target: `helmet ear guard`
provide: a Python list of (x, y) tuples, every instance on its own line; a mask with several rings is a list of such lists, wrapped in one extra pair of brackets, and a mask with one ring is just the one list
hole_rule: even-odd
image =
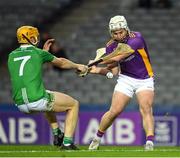
[(28, 44), (37, 45), (39, 41), (38, 36), (39, 38), (39, 33), (37, 28), (30, 26), (23, 26), (17, 29), (17, 35), (18, 43), (23, 44)]
[(110, 19), (109, 26), (109, 30), (111, 37), (112, 35), (112, 31), (115, 31), (121, 29), (126, 29), (128, 32), (129, 34), (130, 31), (128, 27), (127, 22), (124, 16), (116, 15), (118, 16), (115, 16)]

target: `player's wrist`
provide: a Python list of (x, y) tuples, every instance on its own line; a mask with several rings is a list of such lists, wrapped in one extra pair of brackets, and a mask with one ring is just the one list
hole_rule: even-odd
[(77, 70), (79, 69), (80, 65), (81, 64), (77, 64), (75, 62), (73, 68)]

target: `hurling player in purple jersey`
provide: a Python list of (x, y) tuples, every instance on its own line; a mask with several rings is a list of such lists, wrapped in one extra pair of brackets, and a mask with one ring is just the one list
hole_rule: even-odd
[(154, 130), (154, 120), (152, 107), (154, 98), (154, 87), (153, 72), (151, 64), (147, 47), (144, 39), (141, 34), (142, 33), (136, 32), (130, 32), (126, 20), (124, 16), (117, 15), (117, 16), (111, 18), (109, 24), (109, 29), (111, 37), (111, 40), (107, 43), (106, 48), (106, 54), (110, 54), (118, 45), (118, 43), (124, 43), (129, 45), (134, 51), (134, 53), (120, 55), (102, 63), (107, 65), (107, 67), (101, 67), (93, 66), (89, 73), (106, 75), (110, 70), (114, 74), (118, 74), (117, 84), (115, 86), (110, 109), (103, 115), (98, 130), (89, 147), (89, 150), (94, 150), (98, 149), (102, 137), (105, 132), (112, 124), (115, 119), (123, 110), (135, 93), (139, 106), (140, 111), (142, 118), (143, 125), (146, 135), (146, 139), (145, 150), (153, 150)]

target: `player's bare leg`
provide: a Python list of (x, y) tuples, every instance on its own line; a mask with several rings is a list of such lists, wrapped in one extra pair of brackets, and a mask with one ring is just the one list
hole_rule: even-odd
[(92, 141), (89, 147), (89, 150), (94, 150), (98, 149), (100, 142), (101, 139), (104, 133), (108, 128), (109, 127), (110, 127), (117, 116), (122, 112), (124, 108), (127, 104), (131, 98), (124, 94), (120, 92), (115, 91), (112, 98), (112, 101), (110, 109), (103, 115), (99, 126), (99, 129), (96, 135)]
[(137, 99), (140, 107), (140, 111), (142, 116), (143, 125), (146, 135), (146, 141), (145, 150), (153, 150), (154, 131), (154, 120), (152, 107), (154, 98), (154, 91), (148, 90), (143, 90), (145, 91), (141, 91), (137, 93)]
[(45, 116), (52, 128), (53, 129), (60, 127), (59, 126), (57, 122), (55, 113), (53, 112), (45, 112), (45, 114), (44, 112)]
[(52, 129), (52, 132), (54, 137), (53, 144), (56, 146), (61, 146), (63, 141), (64, 135), (63, 131), (62, 133), (61, 131), (58, 124), (55, 113), (53, 112), (45, 112), (45, 116), (49, 123)]
[(127, 104), (131, 98), (124, 94), (120, 92), (116, 92), (118, 91), (114, 92), (112, 99), (111, 107), (110, 107), (109, 111), (106, 112), (103, 116), (100, 123), (99, 130), (103, 132), (104, 132), (108, 129), (107, 128), (111, 126), (115, 118), (122, 112), (124, 108)]
[(77, 123), (78, 118), (79, 106), (79, 102), (71, 97), (65, 94), (57, 92), (54, 92), (55, 100), (53, 108), (54, 113), (55, 112), (61, 112), (65, 111), (67, 112), (66, 114), (64, 134), (63, 147), (68, 150), (69, 149), (76, 149), (78, 148), (74, 146), (73, 141), (73, 137)]

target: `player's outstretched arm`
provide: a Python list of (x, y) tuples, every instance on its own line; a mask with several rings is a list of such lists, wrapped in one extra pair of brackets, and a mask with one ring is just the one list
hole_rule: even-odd
[(90, 70), (89, 68), (89, 73), (96, 74), (105, 75), (109, 72), (112, 72), (114, 74), (112, 75), (117, 75), (118, 71), (118, 67), (114, 67), (110, 69), (109, 67), (102, 67), (92, 66)]
[(80, 72), (84, 73), (88, 71), (88, 67), (86, 65), (80, 64), (75, 63), (65, 58), (57, 58), (55, 57), (51, 63), (56, 66), (63, 69), (74, 69)]
[(119, 70), (118, 66), (114, 64), (113, 65), (109, 65), (105, 67), (101, 67), (93, 66), (89, 69), (89, 73), (93, 74), (97, 74), (106, 76), (108, 78), (113, 78), (113, 76), (116, 76), (118, 74)]
[(106, 61), (101, 62), (100, 64), (113, 64), (114, 62), (118, 62), (123, 59), (129, 56), (130, 55), (132, 54), (130, 53), (125, 53), (127, 54), (120, 55), (112, 58)]
[(101, 67), (93, 66), (89, 69), (89, 73), (94, 74), (106, 75), (110, 70), (109, 71), (107, 67)]

